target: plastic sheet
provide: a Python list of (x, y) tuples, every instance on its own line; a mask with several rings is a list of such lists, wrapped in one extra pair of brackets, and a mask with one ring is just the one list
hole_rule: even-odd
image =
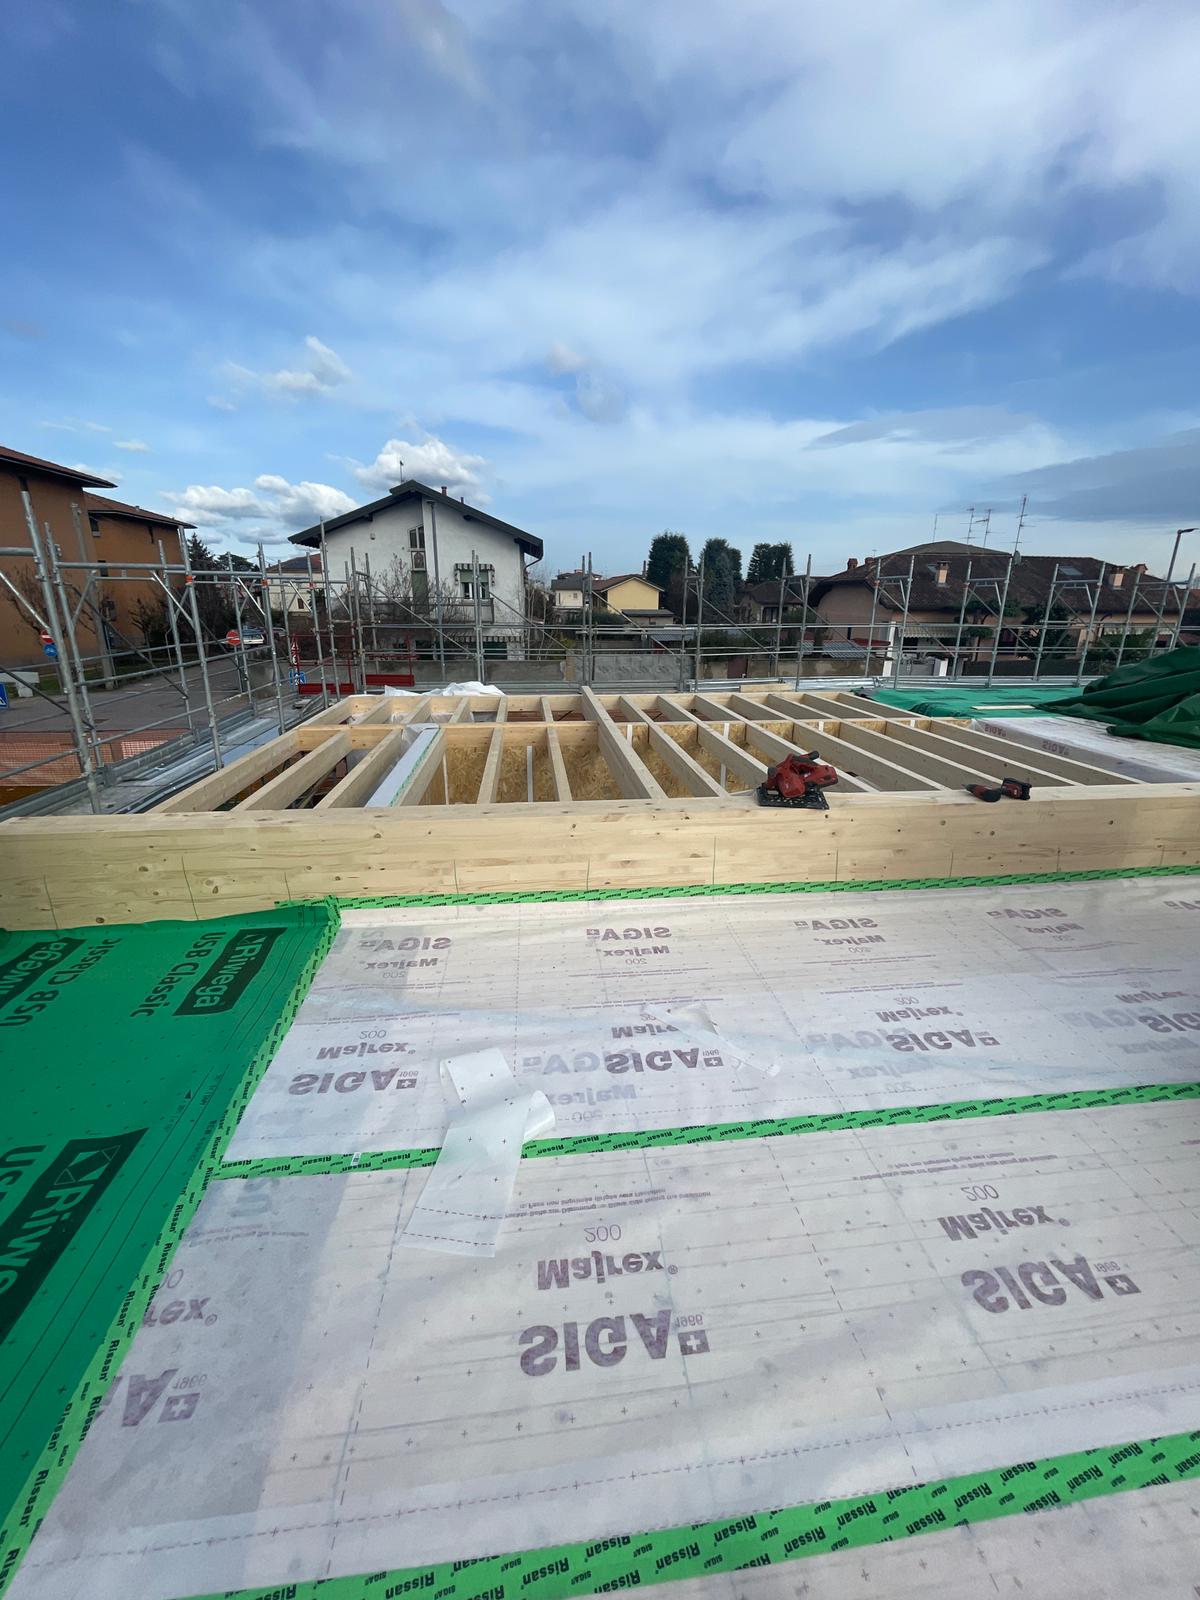
[(406, 1171), (213, 1186), (13, 1588), (16, 1600), (150, 1600), (607, 1538), (839, 1496), (879, 1494), (943, 1476), (1200, 1427), (1200, 1366), (1195, 1365), (1200, 1269), (1193, 1107), (1004, 1117), (970, 1124), (808, 1135), (803, 1138), (524, 1162), (494, 1260), (395, 1249), (427, 1176)]
[[(447, 1125), (437, 1063), (493, 1045), (504, 1052), (522, 1086), (547, 1094), (561, 1135), (661, 1129), (723, 1121), (942, 1103), (956, 1100), (1196, 1080), (1200, 1072), (1200, 895), (1186, 879), (1131, 880), (927, 891), (782, 895), (347, 911), (337, 942), (234, 1137), (229, 1159), (388, 1151), (440, 1145)], [(723, 1037), (672, 1023), (699, 1004)]]

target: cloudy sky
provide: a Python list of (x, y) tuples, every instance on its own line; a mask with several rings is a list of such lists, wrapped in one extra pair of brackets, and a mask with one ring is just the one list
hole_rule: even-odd
[(929, 535), (962, 537), (969, 507), (992, 507), (991, 544), (1011, 545), (1021, 494), (1029, 494), (1026, 551), (1094, 553), (1163, 568), (1175, 526), (1200, 521), (1200, 12), (1193, 3), (1022, 0), (873, 0), (866, 8), (803, 0), (234, 0), (40, 0), (6, 14), (4, 251), (0, 255), (0, 442), (117, 478), (121, 497), (185, 514), (218, 549), (244, 549), (376, 496), (404, 473), (457, 491), (545, 538), (550, 573), (590, 549), (601, 571), (631, 568), (664, 526), (742, 544), (785, 537), (822, 572)]

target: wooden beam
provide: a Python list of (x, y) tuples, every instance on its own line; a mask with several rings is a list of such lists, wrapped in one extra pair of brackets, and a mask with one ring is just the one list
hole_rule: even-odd
[(548, 697), (540, 696), (540, 707), (542, 720), (547, 724), (551, 724), (555, 721), (553, 710)]
[(724, 797), (726, 792), (717, 781), (691, 755), (678, 741), (656, 724), (650, 723), (648, 733), (649, 745), (685, 786), (692, 795)]
[(858, 723), (849, 721), (839, 724), (839, 739), (852, 747), (905, 768), (925, 781), (920, 787), (944, 787), (953, 789), (985, 780), (989, 775), (922, 749), (903, 744), (883, 733), (871, 730)]
[(496, 712), (494, 720), (496, 724), (502, 724), (507, 722), (508, 714), (508, 695), (502, 695), (496, 699)]
[(504, 749), (505, 735), (503, 727), (495, 727), (492, 733), (487, 756), (476, 800), (477, 804), (488, 805), (496, 803), (496, 797)]
[(233, 809), (237, 812), (284, 810), (310, 790), (349, 753), (351, 746), (349, 732), (336, 732), (242, 801)]
[(866, 749), (849, 736), (854, 723), (834, 723), (811, 736), (823, 759), (830, 761), (841, 773), (862, 778), (880, 790), (897, 793), (910, 793), (943, 789), (941, 784), (905, 764)]
[(974, 780), (997, 784), (1003, 776), (1009, 775), (1038, 786), (1073, 786), (1076, 780), (1053, 773), (1023, 760), (1020, 746), (1013, 746), (1014, 755), (1010, 761), (1007, 746), (1003, 755), (997, 756), (942, 736), (938, 724), (926, 730), (913, 724), (889, 721), (883, 725), (885, 734), (897, 742), (962, 765), (978, 775)]
[(404, 752), (404, 729), (396, 728), (378, 744), (313, 808), (315, 812), (346, 807), (359, 807), (370, 796), (394, 763), (399, 760)]
[(787, 697), (769, 692), (765, 697), (765, 705), (793, 720), (817, 719), (827, 721), (836, 717), (836, 713), (823, 712), (807, 704), (800, 697)]
[(660, 694), (657, 698), (657, 707), (668, 721), (689, 723), (695, 725), (703, 724), (704, 719), (696, 715), (679, 704), (677, 699)]
[(212, 811), (279, 767), (300, 749), (295, 733), (289, 732), (263, 745), (220, 770), (197, 782), (153, 808), (153, 813), (175, 813)]
[(827, 695), (804, 688), (800, 691), (804, 700), (820, 706), (820, 716), (836, 716), (842, 720), (878, 719), (882, 718), (908, 720), (918, 717), (916, 713), (889, 706), (849, 692), (838, 691)]
[(1022, 769), (1054, 775), (1075, 783), (1109, 785), (1120, 782), (1137, 785), (1139, 780), (1078, 759), (1065, 757), (1024, 743), (988, 734), (939, 719), (930, 722), (928, 730), (943, 739), (992, 758), (1016, 776), (1022, 776)]
[[(391, 722), (394, 712), (399, 706), (408, 704), (400, 697), (383, 695), (377, 698), (371, 696), (371, 704), (357, 719), (357, 726), (371, 725)], [(402, 720), (408, 720), (406, 715)]]
[(472, 710), (470, 698), (463, 695), (448, 719), (448, 724), (457, 724), (466, 722), (470, 720)]
[[(446, 735), (439, 731), (423, 755), (418, 760), (403, 791), (392, 804), (397, 807), (412, 807), (421, 805), (433, 781), (441, 776), (446, 752)], [(449, 795), (447, 791), (445, 803), (449, 804)]]
[(665, 792), (637, 755), (619, 728), (605, 712), (604, 720), (595, 722), (599, 749), (622, 796), (629, 799), (667, 800)]
[(698, 726), (698, 738), (705, 749), (752, 786), (756, 786), (765, 780), (767, 770), (766, 765), (741, 746), (728, 739), (709, 724), (701, 722)]
[(751, 721), (762, 720), (772, 720), (773, 712), (763, 701), (751, 699), (743, 694), (732, 692), (728, 698), (729, 707), (743, 717)]
[(636, 705), (626, 696), (618, 696), (618, 705), (630, 723), (641, 725), (651, 723), (651, 718)]
[(0, 824), (0, 899), (9, 928), (68, 928), (88, 923), (203, 918), (274, 907), (279, 900), (353, 895), (652, 887), (765, 882), (846, 882), (1105, 869), (1132, 874), (1150, 867), (1200, 864), (1200, 783), (1034, 789), (1030, 803), (983, 806), (963, 793), (829, 795), (830, 811), (808, 819), (786, 812), (693, 797), (650, 806), (635, 800), (499, 805), (482, 812), (465, 806), (202, 815), (163, 814), (17, 818)]
[(546, 729), (547, 750), (549, 758), (556, 801), (563, 803), (570, 803), (572, 798), (569, 780), (557, 732), (553, 725), (548, 725)]
[(584, 720), (595, 723), (606, 723), (615, 726), (607, 710), (590, 687), (584, 686), (580, 689), (580, 702)]
[(697, 693), (692, 696), (692, 706), (703, 718), (726, 723), (738, 723), (746, 721), (746, 717), (715, 700), (705, 695)]
[[(779, 762), (794, 754), (807, 755), (815, 745), (820, 753), (820, 734), (814, 734), (814, 745), (805, 748), (780, 736), (767, 728), (752, 723), (747, 726), (746, 740), (748, 744), (767, 757), (771, 764)], [(839, 786), (842, 790), (852, 792), (869, 792), (869, 786), (851, 774), (839, 768)]]

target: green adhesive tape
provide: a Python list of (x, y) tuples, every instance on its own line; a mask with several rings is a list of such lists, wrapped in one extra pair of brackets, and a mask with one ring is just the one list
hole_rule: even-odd
[[(523, 1150), (523, 1158), (574, 1155), (838, 1131), (1023, 1113), (1082, 1110), (1120, 1105), (1200, 1098), (1200, 1082), (1122, 1087), (992, 1099), (977, 1099), (928, 1106), (898, 1107), (627, 1132), (587, 1135), (531, 1141)], [(358, 1171), (427, 1167), (437, 1162), (438, 1147), (386, 1152), (257, 1158), (223, 1163), (216, 1176), (225, 1179), (336, 1174)]]
[(1035, 1513), (1115, 1492), (1168, 1484), (1200, 1476), (1200, 1431), (1099, 1448), (872, 1494), (657, 1530), (472, 1560), (237, 1591), (203, 1600), (397, 1600), (403, 1596), (426, 1594), (448, 1600), (563, 1600), (570, 1595), (620, 1592), (676, 1579), (693, 1579), (786, 1562), (811, 1555), (872, 1545), (1021, 1513)]

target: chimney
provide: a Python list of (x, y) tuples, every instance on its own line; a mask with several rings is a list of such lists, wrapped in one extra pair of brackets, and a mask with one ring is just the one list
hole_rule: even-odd
[(864, 569), (870, 571), (876, 567), (878, 559), (876, 556), (869, 556), (864, 559)]
[(949, 563), (943, 560), (937, 563), (935, 578), (936, 584), (940, 586), (947, 584), (949, 573)]
[(440, 491), (444, 497), (448, 495), (448, 487), (444, 484), (440, 486)]
[(858, 568), (858, 562), (857, 558), (847, 558), (846, 571), (852, 571)]

